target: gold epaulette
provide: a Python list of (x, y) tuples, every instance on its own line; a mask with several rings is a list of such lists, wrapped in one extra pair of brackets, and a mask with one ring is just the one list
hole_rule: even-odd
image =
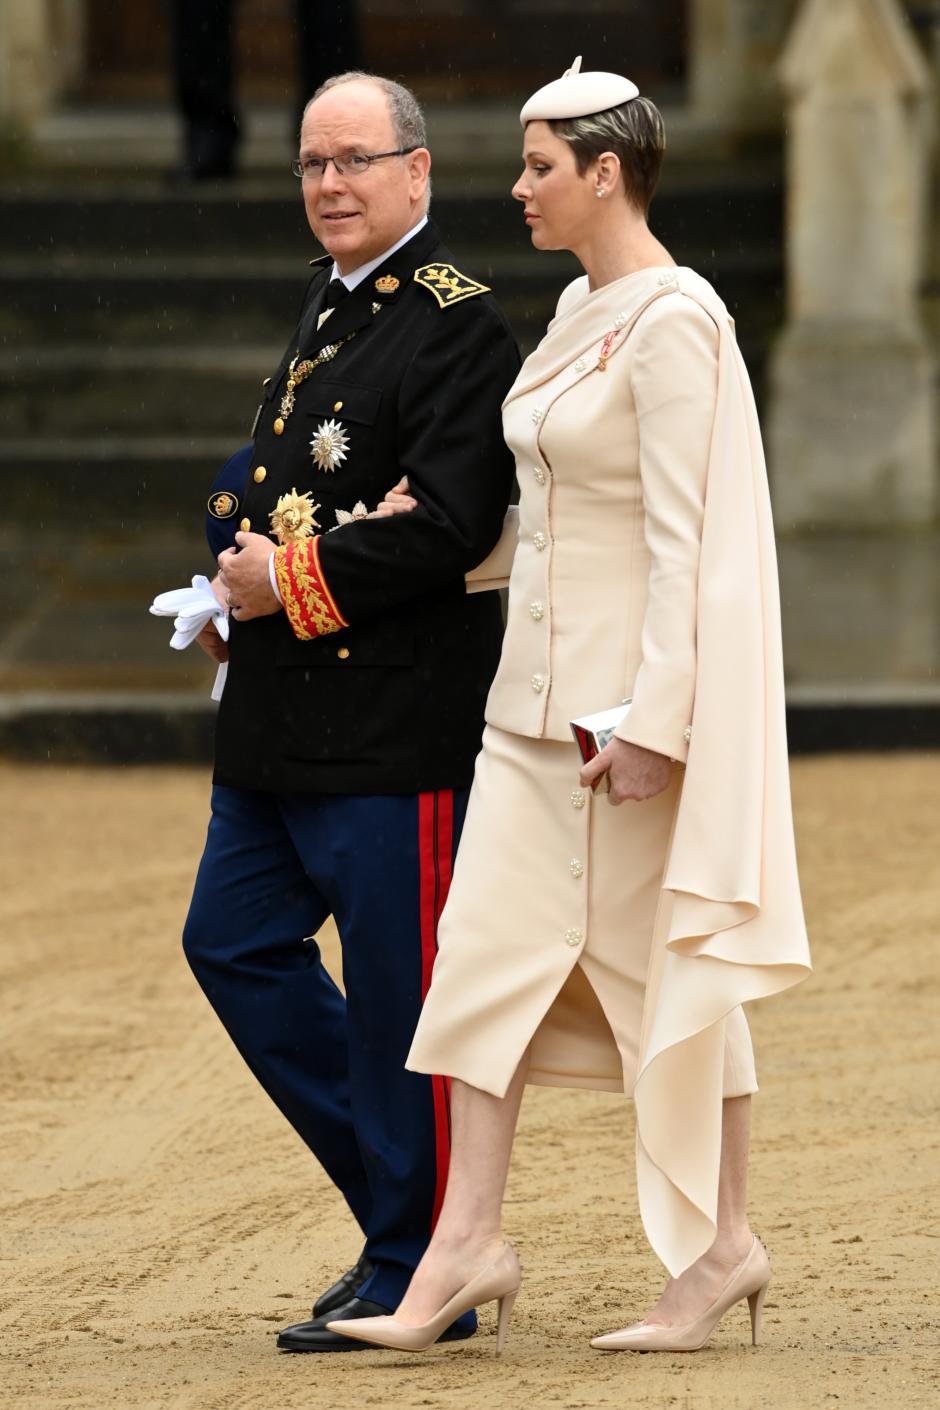
[(488, 287), (460, 273), (454, 266), (444, 263), (433, 263), (417, 269), (414, 274), (415, 282), (427, 289), (433, 294), (441, 308), (447, 308), (464, 300), (490, 291)]

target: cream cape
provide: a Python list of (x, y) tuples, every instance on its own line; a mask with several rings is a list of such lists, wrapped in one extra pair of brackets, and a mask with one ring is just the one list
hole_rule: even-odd
[[(640, 283), (634, 305), (625, 310), (623, 280), (588, 295), (586, 278), (566, 289), (556, 318), (511, 391), (508, 401), (555, 375), (580, 350), (591, 351), (624, 310), (631, 325), (656, 298), (692, 297), (714, 321), (719, 333), (718, 391), (707, 478), (698, 585), (696, 678), (689, 750), (652, 943), (635, 1091), (638, 1193), (641, 1214), (651, 1245), (675, 1276), (709, 1248), (715, 1236), (722, 1118), (724, 1017), (742, 1003), (785, 990), (809, 974), (810, 960), (798, 882), (789, 786), (778, 584), (772, 520), (760, 430), (749, 380), (727, 310), (709, 283), (684, 267)], [(617, 733), (629, 739), (629, 720)]]

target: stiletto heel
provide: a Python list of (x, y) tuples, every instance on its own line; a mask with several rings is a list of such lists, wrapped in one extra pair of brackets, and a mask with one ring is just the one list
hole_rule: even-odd
[(752, 1338), (752, 1345), (759, 1345), (760, 1339), (762, 1313), (764, 1301), (769, 1284), (769, 1278), (761, 1288), (748, 1296), (748, 1304), (751, 1322)]
[(506, 1340), (511, 1313), (521, 1282), (521, 1267), (512, 1245), (505, 1241), (502, 1251), (496, 1259), (471, 1279), (427, 1322), (414, 1326), (403, 1323), (393, 1316), (331, 1321), (327, 1325), (329, 1330), (352, 1339), (395, 1350), (424, 1351), (433, 1345), (447, 1328), (462, 1315), (475, 1307), (494, 1300), (498, 1302), (498, 1317), (496, 1355), (501, 1354)]
[(502, 1354), (508, 1335), (509, 1325), (514, 1304), (518, 1293), (518, 1289), (499, 1298), (498, 1303), (496, 1352), (497, 1357)]
[(641, 1323), (616, 1332), (593, 1338), (591, 1342), (592, 1347), (603, 1350), (666, 1351), (695, 1351), (702, 1347), (728, 1309), (746, 1298), (750, 1312), (753, 1344), (758, 1345), (763, 1304), (770, 1278), (770, 1267), (766, 1251), (755, 1235), (748, 1255), (729, 1277), (725, 1286), (709, 1307), (690, 1323), (678, 1326)]

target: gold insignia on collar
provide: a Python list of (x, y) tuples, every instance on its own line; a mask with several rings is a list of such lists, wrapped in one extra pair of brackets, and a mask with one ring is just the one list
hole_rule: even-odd
[(384, 275), (374, 281), (374, 286), (377, 292), (381, 294), (391, 294), (396, 292), (400, 286), (400, 281), (394, 275)]
[(313, 529), (321, 527), (315, 517), (315, 512), (322, 506), (313, 502), (311, 493), (298, 494), (294, 487), (289, 494), (282, 495), (270, 515), (271, 531), (277, 538), (281, 545), (300, 542), (312, 535)]
[(323, 471), (334, 472), (346, 457), (350, 442), (345, 428), (341, 422), (331, 419), (320, 424), (310, 443), (312, 456), (318, 468)]
[(226, 519), (232, 517), (238, 510), (239, 502), (236, 496), (228, 492), (221, 492), (211, 497), (207, 503), (208, 512), (217, 519)]
[(427, 289), (435, 296), (441, 308), (446, 308), (466, 299), (490, 291), (488, 287), (460, 273), (454, 266), (444, 263), (435, 263), (417, 269), (414, 274), (415, 282)]

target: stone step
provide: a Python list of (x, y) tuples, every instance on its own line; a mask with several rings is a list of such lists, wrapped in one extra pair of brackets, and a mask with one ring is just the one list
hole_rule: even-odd
[(174, 525), (174, 538), (202, 548), (205, 503), (209, 485), (223, 462), (248, 438), (240, 417), (238, 426), (229, 434), (185, 437), (175, 428), (165, 436), (6, 436), (0, 443), (0, 471), (4, 486), (4, 522), (22, 524), (24, 537), (51, 531), (60, 536), (63, 521), (73, 524), (70, 534), (72, 543), (93, 542), (101, 531), (120, 536), (129, 528)]
[(248, 440), (260, 394), (260, 383), (277, 368), (283, 350), (280, 346), (216, 348), (138, 348), (65, 346), (18, 351), (0, 350), (0, 437), (29, 440), (31, 432), (46, 438), (119, 437), (126, 439), (170, 427), (175, 437), (190, 435), (227, 437), (238, 443)]
[[(208, 699), (209, 683), (203, 690), (102, 690), (94, 692), (33, 691), (7, 697), (0, 692), (0, 757), (24, 762), (63, 765), (191, 764), (208, 766), (212, 759), (216, 708)], [(884, 701), (839, 696), (823, 702), (805, 702), (788, 694), (786, 717), (790, 755), (828, 753), (934, 750), (940, 747), (940, 698), (889, 698)]]
[[(245, 346), (281, 346), (286, 330), (294, 325), (307, 282), (306, 262), (282, 256), (232, 256), (222, 260), (207, 255), (162, 255), (154, 259), (130, 255), (55, 257), (40, 261), (27, 256), (0, 257), (0, 347), (29, 362), (28, 347), (67, 337), (69, 346), (81, 342), (106, 350), (112, 347), (171, 348), (183, 345), (216, 345), (218, 358)], [(500, 253), (480, 249), (472, 261), (473, 272), (492, 287), (526, 350), (541, 336), (563, 286), (580, 271), (573, 257), (563, 254)], [(718, 250), (695, 262), (700, 272), (713, 283), (747, 327), (777, 327), (782, 314), (782, 269), (773, 252)]]
[[(150, 257), (176, 251), (204, 252), (215, 258), (235, 254), (288, 255), (303, 259), (319, 253), (306, 223), (297, 181), (289, 175), (283, 179), (246, 178), (193, 192), (172, 192), (151, 181), (83, 183), (80, 200), (63, 201), (61, 187), (33, 177), (0, 185), (0, 254), (82, 254), (140, 251)], [(748, 250), (765, 244), (779, 252), (782, 236), (782, 197), (779, 176), (773, 166), (722, 172), (693, 167), (669, 170), (653, 207), (653, 225), (667, 244), (676, 244), (676, 257), (692, 262), (714, 249), (741, 249), (743, 230)], [(528, 240), (519, 204), (508, 195), (508, 186), (493, 194), (475, 178), (436, 178), (432, 214), (450, 244), (468, 255), (481, 248), (528, 252)]]

